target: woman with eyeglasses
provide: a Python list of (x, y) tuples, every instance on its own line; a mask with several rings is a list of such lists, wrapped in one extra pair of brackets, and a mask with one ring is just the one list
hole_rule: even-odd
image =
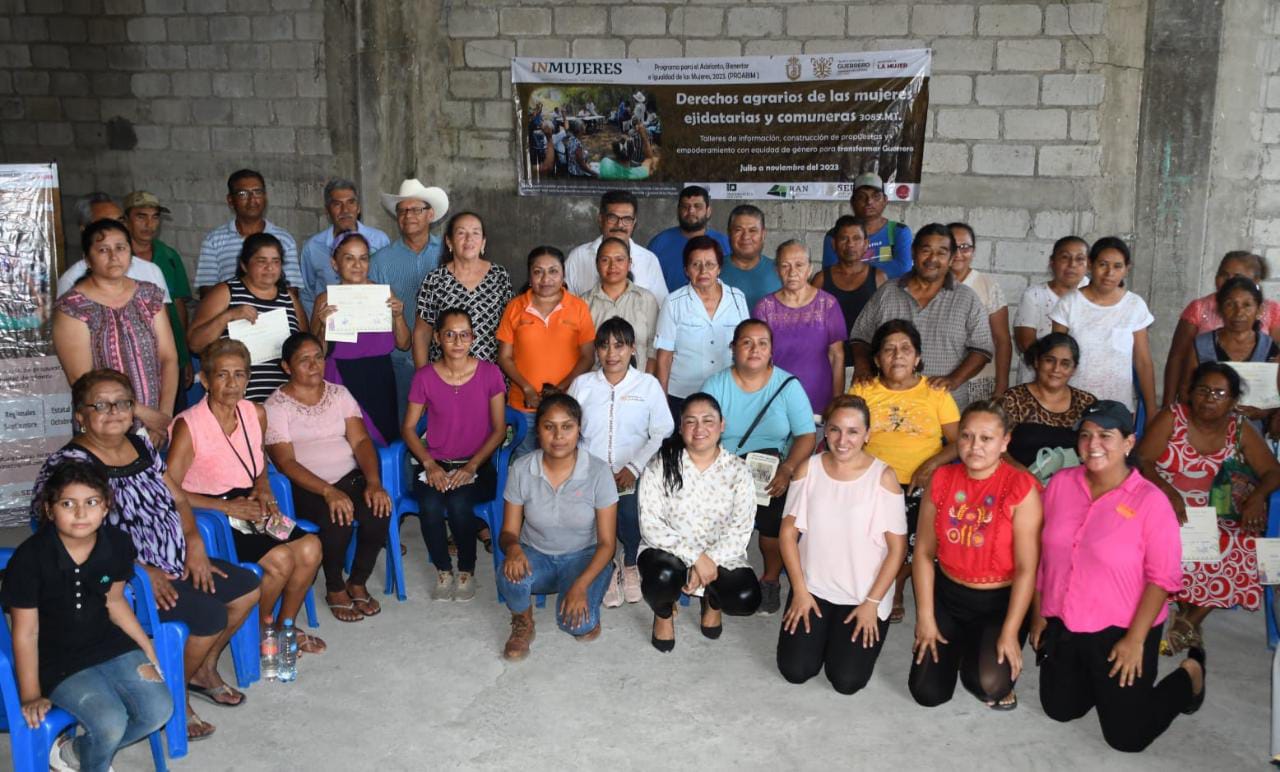
[[(311, 331), (327, 348), (325, 363), (325, 381), (346, 387), (361, 408), (367, 430), (377, 445), (386, 446), (399, 437), (399, 428), (393, 364), (389, 356), (393, 350), (409, 350), (411, 333), (403, 314), (403, 302), (391, 291), (386, 304), (392, 321), (392, 332), (358, 332), (354, 341), (326, 341), (328, 320), (341, 309), (328, 303), (328, 291), (316, 296)], [(342, 285), (361, 285), (372, 284), (369, 278), (370, 250), (366, 236), (350, 231), (339, 236), (333, 248), (332, 263)]]
[(667, 395), (673, 421), (679, 421), (684, 398), (698, 391), (705, 379), (732, 364), (731, 345), (737, 325), (751, 315), (743, 292), (726, 284), (719, 278), (725, 257), (719, 242), (707, 235), (688, 239), (683, 252), (684, 269), (690, 283), (670, 293), (660, 309), (654, 338), (655, 374)]
[(1023, 384), (1035, 379), (1035, 368), (1025, 362), (1025, 354), (1037, 340), (1053, 331), (1049, 314), (1060, 298), (1078, 288), (1087, 275), (1089, 243), (1077, 236), (1070, 235), (1058, 239), (1052, 246), (1048, 263), (1051, 278), (1047, 282), (1031, 284), (1022, 292), (1013, 321), (1013, 342), (1020, 355), (1016, 383)]
[[(244, 241), (237, 260), (236, 276), (230, 280), (217, 284), (203, 296), (190, 327), (188, 342), (192, 351), (200, 352), (214, 340), (229, 337), (229, 325), (231, 321), (244, 320), (255, 323), (260, 315), (280, 309), (284, 309), (290, 333), (295, 333), (307, 329), (308, 319), (295, 288), (289, 286), (283, 269), (284, 247), (275, 236), (265, 232), (251, 235)], [(246, 392), (246, 399), (261, 403), (289, 379), (281, 368), (280, 356), (252, 364), (250, 380)]]
[(965, 222), (954, 222), (947, 225), (956, 241), (956, 249), (950, 267), (952, 278), (975, 291), (987, 312), (994, 346), (994, 356), (970, 382), (970, 397), (975, 400), (999, 399), (1008, 387), (1012, 353), (1008, 306), (1001, 286), (995, 277), (972, 268), (976, 239), (973, 228)]
[[(136, 395), (130, 381), (120, 372), (102, 368), (86, 372), (72, 385), (72, 402), (80, 429), (71, 441), (48, 457), (33, 487), (33, 502), (41, 502), (46, 481), (64, 461), (87, 462), (106, 472), (113, 505), (106, 520), (130, 536), (139, 564), (145, 569), (154, 592), (160, 621), (184, 622), (189, 631), (184, 658), (186, 672), (166, 674), (169, 678), (184, 678), (187, 686), (187, 736), (192, 741), (211, 735), (216, 728), (196, 715), (189, 702), (194, 695), (221, 707), (237, 707), (245, 703), (245, 695), (225, 682), (218, 671), (218, 661), (230, 638), (260, 599), (259, 580), (251, 571), (209, 556), (185, 493), (169, 473), (164, 460), (147, 438), (134, 432)], [(33, 520), (44, 514), (33, 504)]]
[(155, 285), (130, 279), (126, 274), (132, 259), (131, 240), (127, 227), (115, 220), (99, 220), (85, 228), (80, 242), (86, 257), (87, 274), (56, 301), (52, 332), (53, 347), (69, 384), (73, 384), (85, 373), (96, 368), (111, 368), (125, 373), (137, 390), (138, 402), (134, 411), (146, 428), (154, 445), (161, 446), (167, 441), (167, 429), (178, 384), (177, 350), (164, 303), (163, 290)]
[[(1176, 402), (1156, 416), (1138, 448), (1139, 463), (1145, 477), (1164, 492), (1180, 521), (1186, 523), (1186, 508), (1219, 504), (1218, 524), (1222, 554), (1218, 562), (1184, 562), (1181, 593), (1174, 595), (1181, 607), (1168, 626), (1162, 651), (1171, 655), (1192, 646), (1204, 647), (1200, 624), (1213, 608), (1243, 607), (1251, 611), (1260, 608), (1264, 592), (1258, 582), (1255, 540), (1266, 529), (1268, 497), (1280, 484), (1280, 465), (1257, 430), (1237, 412), (1242, 387), (1239, 376), (1226, 363), (1204, 362), (1192, 372), (1189, 402)], [(1251, 473), (1237, 466), (1242, 458)], [(1219, 503), (1214, 497), (1220, 490), (1223, 495)]]

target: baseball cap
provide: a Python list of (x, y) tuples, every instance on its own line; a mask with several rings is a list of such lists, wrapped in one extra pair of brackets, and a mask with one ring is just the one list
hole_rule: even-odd
[(1104, 429), (1117, 429), (1126, 434), (1133, 434), (1133, 415), (1124, 404), (1113, 400), (1101, 400), (1086, 408), (1076, 426), (1077, 431), (1087, 421), (1092, 422)]
[(154, 207), (161, 213), (167, 214), (171, 211), (162, 205), (157, 197), (153, 194), (149, 192), (140, 190), (129, 193), (125, 198), (123, 204), (123, 208), (126, 212), (133, 208), (146, 207)]
[(883, 192), (884, 188), (884, 183), (877, 173), (873, 172), (867, 172), (859, 175), (854, 179), (853, 186), (855, 190), (862, 187), (871, 187)]

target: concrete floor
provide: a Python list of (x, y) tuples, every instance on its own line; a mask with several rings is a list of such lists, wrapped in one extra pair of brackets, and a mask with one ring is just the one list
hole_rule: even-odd
[[(1094, 713), (1069, 725), (1048, 721), (1039, 706), (1034, 664), (1020, 685), (1021, 708), (1010, 714), (993, 713), (958, 688), (953, 702), (930, 711), (916, 706), (906, 690), (911, 626), (892, 626), (870, 686), (850, 698), (835, 693), (821, 676), (800, 687), (783, 682), (773, 662), (780, 617), (726, 618), (723, 638), (714, 642), (700, 637), (695, 604), (679, 616), (675, 651), (663, 656), (648, 645), (651, 615), (642, 603), (604, 611), (604, 633), (595, 643), (581, 644), (555, 629), (550, 606), (537, 612), (538, 637), (526, 662), (508, 665), (500, 656), (510, 617), (495, 601), (491, 563), (482, 551), (477, 599), (468, 604), (432, 602), (427, 591), (435, 573), (428, 565), (415, 518), (405, 523), (407, 602), (382, 597), (384, 613), (356, 624), (337, 623), (322, 606), (319, 633), (330, 647), (324, 655), (303, 657), (295, 684), (255, 683), (245, 706), (228, 710), (197, 701), (197, 711), (219, 730), (171, 765), (174, 770), (645, 769), (960, 769), (1257, 770), (1268, 768), (1270, 659), (1260, 614), (1218, 612), (1206, 624), (1210, 661), (1209, 698), (1197, 716), (1179, 718), (1168, 733), (1140, 756), (1115, 753), (1104, 744)], [(115, 770), (152, 768), (145, 742), (118, 755)], [(382, 591), (381, 570), (370, 587)], [(222, 673), (233, 674), (228, 656)]]

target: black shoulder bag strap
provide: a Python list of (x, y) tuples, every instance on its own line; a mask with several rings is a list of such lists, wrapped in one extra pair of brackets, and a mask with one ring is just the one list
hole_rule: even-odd
[(773, 402), (787, 386), (791, 382), (796, 380), (795, 375), (791, 375), (786, 378), (775, 392), (770, 397), (758, 413), (737, 445), (735, 451), (735, 455), (740, 451), (745, 443), (749, 438), (764, 416)]

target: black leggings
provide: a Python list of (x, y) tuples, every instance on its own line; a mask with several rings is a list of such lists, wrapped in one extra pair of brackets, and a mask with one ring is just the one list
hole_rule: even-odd
[[(937, 644), (938, 662), (927, 653), (919, 664), (913, 661), (909, 676), (909, 691), (921, 706), (935, 707), (952, 699), (958, 674), (964, 688), (982, 701), (994, 702), (1004, 698), (1015, 688), (1009, 662), (998, 663), (996, 647), (1008, 610), (1011, 588), (980, 590), (963, 586), (950, 579), (935, 565), (934, 612), (939, 634), (949, 642)], [(1025, 644), (1028, 626), (1025, 620), (1018, 637), (1019, 644)]]
[[(794, 633), (788, 633), (785, 628), (780, 629), (776, 658), (779, 670), (786, 680), (795, 684), (803, 683), (816, 675), (825, 668), (827, 678), (837, 692), (848, 696), (862, 689), (869, 681), (889, 628), (889, 620), (878, 620), (879, 640), (870, 647), (852, 640), (855, 621), (845, 621), (856, 607), (831, 603), (817, 596), (813, 596), (823, 616), (810, 613), (808, 633), (801, 622)], [(792, 604), (792, 594), (788, 593), (787, 608)]]
[[(689, 567), (673, 554), (660, 549), (649, 548), (640, 553), (637, 562), (641, 578), (642, 596), (658, 617), (665, 619), (671, 616), (674, 604), (678, 601), (687, 579)], [(711, 607), (732, 616), (749, 616), (757, 611), (761, 602), (761, 591), (758, 579), (750, 566), (728, 570), (718, 567), (718, 577), (704, 588), (704, 595)]]
[(1096, 705), (1104, 739), (1113, 749), (1126, 752), (1141, 752), (1168, 728), (1174, 719), (1190, 702), (1193, 696), (1191, 677), (1181, 666), (1155, 684), (1162, 627), (1157, 624), (1145, 637), (1141, 674), (1131, 686), (1121, 687), (1117, 678), (1107, 676), (1112, 666), (1107, 659), (1112, 648), (1128, 631), (1122, 627), (1109, 627), (1095, 633), (1072, 633), (1059, 620), (1051, 618), (1043, 636), (1040, 672), (1040, 693), (1042, 708), (1051, 719), (1064, 722), (1083, 717)]
[[(319, 535), (322, 545), (322, 563), (327, 593), (343, 592), (346, 585), (343, 574), (346, 552), (352, 537), (353, 526), (334, 524), (324, 498), (293, 483), (292, 488), (296, 511), (300, 517), (308, 518), (319, 527)], [(374, 516), (364, 499), (366, 481), (360, 470), (356, 468), (332, 485), (350, 498), (354, 507), (354, 521), (359, 524), (356, 549), (349, 581), (355, 585), (365, 585), (372, 572), (379, 552), (386, 543), (390, 518)]]

